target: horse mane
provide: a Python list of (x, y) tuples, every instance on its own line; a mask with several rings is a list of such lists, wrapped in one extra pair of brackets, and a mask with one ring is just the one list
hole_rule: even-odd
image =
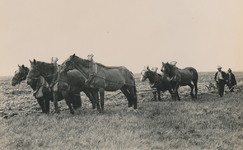
[(39, 70), (45, 73), (49, 73), (51, 70), (52, 72), (55, 66), (53, 64), (40, 61), (36, 61), (36, 64)]
[(81, 64), (86, 67), (89, 67), (89, 63), (92, 62), (86, 59), (81, 58), (75, 55), (73, 58), (73, 61), (77, 64)]
[(27, 71), (27, 75), (29, 71), (29, 68), (23, 65), (21, 67), (26, 73)]

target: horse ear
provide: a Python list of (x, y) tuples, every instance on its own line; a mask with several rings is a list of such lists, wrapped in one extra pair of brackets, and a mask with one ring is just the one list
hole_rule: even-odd
[(33, 62), (30, 60), (29, 61), (32, 65)]
[(74, 54), (70, 56), (70, 59), (74, 58), (76, 56), (75, 53)]
[(19, 63), (18, 66), (19, 67), (20, 67)]
[(147, 70), (150, 71), (149, 66), (147, 66)]
[(22, 69), (23, 68), (26, 66), (22, 65)]
[(36, 66), (36, 60), (34, 58), (33, 62)]
[(164, 62), (162, 62), (162, 65), (164, 65)]

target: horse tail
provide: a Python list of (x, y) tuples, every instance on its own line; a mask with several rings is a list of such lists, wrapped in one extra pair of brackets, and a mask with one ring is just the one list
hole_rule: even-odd
[(133, 100), (134, 104), (134, 109), (137, 109), (137, 91), (135, 82), (135, 78), (133, 79), (134, 81), (134, 86), (133, 84), (134, 92), (134, 96)]
[(196, 69), (194, 68), (192, 68), (193, 76), (193, 81), (192, 79), (195, 89), (195, 96), (197, 99), (198, 86), (197, 87), (198, 77), (198, 73)]

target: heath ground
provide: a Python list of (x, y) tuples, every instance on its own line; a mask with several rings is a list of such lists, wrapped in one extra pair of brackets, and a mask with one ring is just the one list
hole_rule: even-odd
[(136, 85), (138, 92), (138, 108), (139, 112), (127, 112), (127, 101), (124, 95), (114, 92), (106, 92), (105, 107), (105, 111), (102, 115), (92, 108), (90, 102), (85, 95), (81, 93), (83, 104), (82, 108), (77, 109), (74, 115), (70, 114), (67, 106), (64, 100), (58, 103), (61, 111), (58, 115), (53, 112), (54, 108), (52, 102), (50, 115), (42, 114), (39, 106), (33, 95), (30, 87), (24, 82), (14, 87), (10, 85), (10, 81), (11, 77), (1, 77), (0, 82), (0, 149), (6, 150), (26, 149), (52, 149), (56, 150), (79, 149), (160, 149), (225, 149), (243, 149), (243, 72), (236, 72), (235, 75), (237, 79), (238, 86), (234, 93), (230, 93), (227, 87), (225, 95), (221, 98), (218, 96), (216, 88), (209, 91), (206, 85), (213, 82), (214, 73), (199, 73), (199, 91), (197, 100), (192, 100), (189, 94), (190, 90), (189, 87), (180, 87), (179, 94), (182, 100), (178, 101), (172, 101), (168, 92), (162, 93), (162, 101), (151, 101), (153, 95), (149, 86), (148, 81), (142, 82), (139, 81), (140, 74), (135, 74), (136, 81)]

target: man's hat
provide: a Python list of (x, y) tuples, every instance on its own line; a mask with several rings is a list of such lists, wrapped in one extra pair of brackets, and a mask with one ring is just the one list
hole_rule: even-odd
[(222, 68), (219, 64), (217, 67), (217, 69), (221, 69)]
[(228, 70), (230, 73), (232, 71), (230, 67)]

